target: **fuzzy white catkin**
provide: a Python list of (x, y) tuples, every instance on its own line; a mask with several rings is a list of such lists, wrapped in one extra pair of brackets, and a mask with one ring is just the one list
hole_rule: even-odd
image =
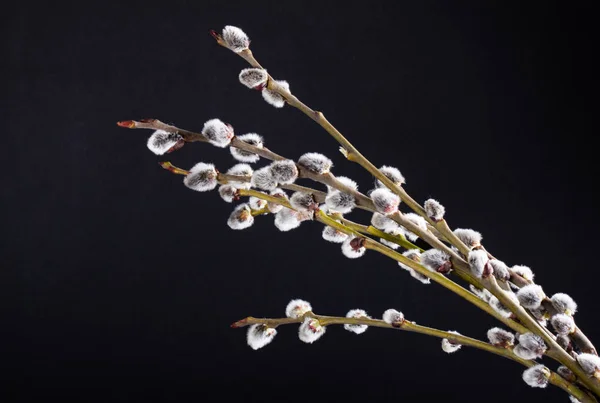
[(517, 297), (519, 301), (522, 306), (528, 309), (535, 309), (539, 308), (542, 302), (545, 297), (542, 287), (536, 284), (530, 284), (521, 288), (517, 293)]
[[(404, 269), (408, 271), (412, 277), (424, 284), (430, 284), (430, 279), (426, 276), (425, 276), (406, 265), (398, 261), (399, 266)], [(402, 255), (418, 263), (420, 262), (421, 252), (417, 249), (411, 249), (404, 252)]]
[(475, 247), (480, 245), (482, 239), (482, 235), (478, 232), (471, 229), (456, 228), (453, 232), (464, 244), (470, 247)]
[(498, 298), (493, 295), (490, 294), (488, 298), (488, 303), (495, 311), (501, 315), (506, 318), (510, 317), (512, 313), (508, 308), (504, 306)]
[(277, 181), (273, 177), (269, 166), (258, 169), (253, 172), (251, 180), (251, 186), (256, 188), (264, 190), (274, 190), (277, 186)]
[(481, 299), (486, 302), (489, 302), (492, 296), (492, 295), (488, 290), (484, 289), (485, 288), (480, 289), (472, 285), (469, 285), (470, 290), (477, 296)]
[(522, 375), (523, 379), (529, 386), (533, 387), (544, 388), (548, 385), (548, 381), (550, 376), (550, 371), (544, 365), (540, 364), (531, 367), (525, 370)]
[[(271, 105), (277, 108), (281, 108), (286, 104), (285, 98), (278, 93), (269, 89), (266, 87), (264, 87), (261, 92), (264, 100)], [(290, 92), (289, 87), (289, 83), (284, 80), (275, 80), (275, 83), (282, 87), (287, 91)]]
[(298, 191), (293, 193), (289, 200), (292, 207), (297, 210), (302, 211), (308, 211), (313, 210), (318, 207), (318, 204), (316, 203), (312, 194)]
[(267, 201), (263, 199), (261, 199), (253, 196), (249, 198), (248, 203), (250, 207), (253, 211), (257, 211), (262, 209), (267, 206)]
[(503, 262), (499, 260), (495, 259), (491, 259), (489, 262), (492, 267), (494, 271), (493, 273), (495, 277), (502, 281), (508, 281), (510, 278), (510, 273), (506, 264)]
[[(231, 175), (240, 176), (251, 177), (253, 174), (253, 170), (251, 166), (245, 163), (238, 163), (227, 170), (227, 174)], [(241, 189), (250, 189), (251, 185), (251, 181), (237, 181), (229, 180), (228, 184), (236, 188)]]
[(204, 123), (204, 126), (202, 130), (202, 134), (206, 137), (209, 142), (214, 145), (221, 148), (227, 147), (229, 145), (234, 134), (233, 128), (225, 123), (218, 119), (210, 119)]
[(250, 207), (245, 203), (237, 206), (234, 210), (229, 217), (227, 223), (230, 228), (236, 230), (240, 230), (245, 229), (253, 225), (254, 221), (254, 217), (252, 216)]
[[(395, 185), (400, 186), (405, 183), (405, 178), (401, 173), (398, 168), (393, 167), (389, 166), (383, 166), (378, 170), (385, 176), (392, 181)], [(377, 179), (374, 185), (378, 188), (385, 187), (385, 186), (381, 181)]]
[(338, 212), (342, 214), (346, 214), (351, 212), (355, 208), (356, 204), (355, 198), (351, 195), (340, 191), (335, 190), (328, 193), (326, 197), (325, 202), (328, 208), (334, 212)]
[(296, 165), (294, 161), (290, 160), (278, 160), (280, 161), (275, 161), (269, 165), (269, 169), (272, 177), (280, 184), (291, 184), (297, 179), (298, 175), (298, 170)]
[[(339, 182), (345, 186), (346, 186), (355, 190), (358, 190), (358, 184), (353, 180), (347, 177), (343, 176), (337, 176), (336, 178), (338, 182)], [(328, 191), (332, 191), (335, 189), (328, 186)]]
[[(344, 329), (357, 334), (362, 334), (368, 329), (368, 325), (344, 324)], [(347, 318), (370, 318), (364, 310), (360, 309), (353, 309), (348, 311), (346, 315)]]
[(565, 314), (555, 314), (551, 319), (551, 323), (556, 332), (561, 335), (567, 335), (572, 333), (576, 330), (575, 322), (572, 316)]
[(389, 215), (394, 213), (398, 211), (398, 207), (400, 203), (400, 197), (392, 192), (386, 188), (380, 188), (372, 191), (370, 195), (372, 201), (374, 205), (378, 212), (385, 215)]
[(484, 273), (486, 265), (489, 259), (486, 252), (482, 250), (474, 250), (469, 252), (468, 261), (472, 274), (476, 276), (477, 278), (481, 278)]
[(367, 249), (363, 246), (356, 248), (356, 242), (359, 240), (355, 237), (350, 236), (342, 243), (341, 247), (342, 253), (348, 258), (352, 259), (362, 257), (365, 253)]
[[(444, 352), (449, 353), (447, 354), (453, 353), (461, 349), (462, 345), (457, 343), (455, 343), (446, 338), (443, 338), (441, 343), (442, 349)], [(455, 331), (448, 331), (448, 333), (457, 334), (455, 335), (459, 335), (461, 334)]]
[(586, 373), (590, 375), (598, 377), (600, 374), (600, 357), (596, 355), (588, 353), (581, 353), (576, 358), (579, 364)]
[(582, 402), (573, 396), (572, 395), (568, 395), (571, 402), (572, 403), (582, 403)]
[(274, 338), (277, 333), (276, 328), (271, 328), (261, 324), (254, 324), (249, 327), (247, 333), (247, 343), (252, 349), (257, 350), (265, 346), (271, 342)]
[[(418, 227), (422, 231), (427, 231), (427, 223), (425, 219), (417, 214), (413, 213), (405, 213), (404, 217)], [(405, 232), (406, 236), (410, 241), (414, 242), (418, 239), (418, 235), (417, 235), (410, 231), (406, 230)]]
[(148, 149), (157, 155), (163, 155), (176, 146), (183, 140), (182, 136), (176, 133), (170, 133), (163, 130), (157, 130), (148, 138), (147, 145)]
[(445, 207), (438, 202), (437, 200), (433, 199), (429, 199), (425, 201), (424, 206), (427, 216), (434, 221), (440, 221), (444, 218), (445, 212)]
[(546, 352), (547, 348), (546, 344), (541, 337), (535, 334), (528, 332), (530, 333), (521, 334), (518, 336), (519, 344), (526, 349), (531, 351), (535, 353), (540, 359), (545, 352)]
[(533, 281), (534, 277), (534, 273), (532, 271), (528, 266), (520, 265), (516, 265), (512, 267), (512, 270), (517, 274), (529, 281)]
[(323, 229), (322, 234), (323, 239), (330, 242), (335, 243), (343, 243), (348, 237), (348, 235), (334, 228), (329, 226), (325, 226)]
[(230, 185), (221, 185), (218, 190), (220, 197), (225, 201), (229, 203), (232, 203), (236, 197), (237, 192), (236, 188)]
[(268, 79), (268, 75), (266, 69), (256, 68), (244, 68), (240, 73), (238, 77), (240, 82), (247, 87), (251, 89), (256, 89), (261, 90), (266, 84)]
[(302, 316), (308, 312), (312, 311), (312, 307), (310, 303), (304, 300), (300, 299), (293, 299), (286, 305), (285, 311), (286, 317), (291, 318), (298, 318)]
[(450, 260), (450, 256), (446, 252), (436, 249), (431, 249), (421, 253), (420, 260), (421, 264), (431, 271), (436, 272), (443, 266), (447, 265)]
[(309, 152), (311, 153), (306, 153), (301, 156), (298, 161), (298, 165), (315, 174), (320, 174), (318, 175), (329, 173), (333, 165), (332, 161), (329, 158), (322, 154), (313, 152)]
[(200, 162), (195, 165), (189, 170), (189, 174), (185, 176), (183, 181), (185, 186), (193, 190), (204, 192), (212, 190), (217, 186), (217, 173), (213, 164), (204, 163)]
[(226, 44), (229, 49), (237, 53), (238, 53), (249, 48), (250, 40), (246, 33), (239, 28), (234, 26), (226, 25), (222, 32), (222, 37)]
[(495, 327), (488, 330), (487, 335), (489, 342), (493, 345), (497, 346), (506, 347), (513, 346), (515, 339), (514, 334), (498, 327)]
[(568, 295), (564, 293), (555, 293), (551, 298), (551, 302), (555, 309), (560, 313), (564, 313), (568, 315), (574, 315), (577, 311), (577, 305), (575, 301)]
[(284, 207), (279, 212), (275, 214), (274, 224), (280, 231), (285, 232), (289, 231), (296, 228), (300, 226), (301, 222), (296, 211), (292, 210), (288, 208)]
[[(250, 152), (231, 146), (230, 149), (231, 154), (236, 160), (247, 163), (254, 163), (260, 160), (260, 155)], [(263, 148), (263, 138), (256, 133), (248, 133), (237, 137), (237, 139), (261, 149)]]
[(376, 228), (385, 232), (389, 231), (394, 230), (400, 226), (396, 222), (382, 214), (375, 212), (372, 216), (371, 220), (371, 224)]
[(397, 324), (396, 325), (400, 324), (404, 321), (404, 317), (403, 313), (398, 311), (394, 309), (388, 309), (383, 313), (382, 317), (383, 321), (387, 323), (393, 325)]
[(306, 317), (299, 328), (299, 336), (300, 340), (306, 343), (312, 343), (322, 337), (326, 330), (326, 327), (322, 326), (318, 320), (314, 318)]
[(562, 365), (557, 368), (556, 372), (561, 376), (567, 380), (569, 381), (573, 381), (575, 380), (575, 376), (573, 372), (567, 367), (563, 365)]
[(513, 349), (513, 353), (519, 357), (526, 360), (533, 360), (537, 358), (538, 358), (538, 354), (526, 348), (519, 344), (517, 344)]
[[(277, 188), (270, 191), (270, 195), (273, 196), (280, 198), (283, 200), (288, 200), (288, 197), (284, 190), (280, 189), (281, 188)], [(272, 214), (276, 214), (284, 208), (285, 207), (280, 204), (275, 203), (271, 202), (268, 202), (267, 205), (269, 210)]]

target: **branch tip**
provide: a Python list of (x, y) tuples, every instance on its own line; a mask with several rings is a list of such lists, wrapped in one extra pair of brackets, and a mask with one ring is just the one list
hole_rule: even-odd
[(118, 121), (117, 124), (119, 127), (130, 128), (134, 128), (135, 126), (135, 121), (131, 120), (127, 120), (125, 121)]

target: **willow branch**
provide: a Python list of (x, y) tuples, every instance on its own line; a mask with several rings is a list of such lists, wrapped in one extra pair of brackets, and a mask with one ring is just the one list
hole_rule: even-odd
[[(449, 340), (454, 343), (482, 350), (516, 362), (526, 367), (530, 367), (536, 365), (536, 361), (525, 360), (514, 354), (511, 349), (498, 347), (473, 338), (419, 325), (413, 322), (405, 320), (401, 322), (390, 324), (382, 320), (367, 318), (354, 318), (319, 315), (312, 312), (309, 312), (304, 315), (297, 318), (263, 318), (247, 317), (232, 324), (231, 327), (239, 328), (255, 324), (260, 324), (272, 328), (285, 325), (302, 323), (306, 317), (317, 319), (321, 326), (336, 325), (364, 325), (382, 328), (406, 331)], [(559, 387), (582, 402), (593, 403), (597, 401), (589, 396), (575, 385), (554, 372), (551, 371), (549, 382), (554, 385)]]

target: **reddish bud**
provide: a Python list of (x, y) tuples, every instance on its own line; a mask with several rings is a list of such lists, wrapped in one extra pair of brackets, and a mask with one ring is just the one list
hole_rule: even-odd
[(135, 126), (135, 121), (131, 120), (126, 120), (128, 121), (121, 121), (117, 122), (117, 125), (121, 127), (128, 128), (134, 128)]

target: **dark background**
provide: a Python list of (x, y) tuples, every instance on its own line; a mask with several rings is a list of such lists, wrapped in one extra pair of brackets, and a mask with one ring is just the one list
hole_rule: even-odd
[[(242, 401), (414, 401), (456, 400), (464, 402), (541, 400), (566, 403), (567, 395), (555, 387), (535, 391), (521, 382), (521, 366), (468, 348), (448, 357), (435, 338), (372, 328), (360, 337), (335, 327), (312, 346), (298, 341), (295, 326), (282, 327), (274, 343), (256, 352), (245, 345), (245, 331), (229, 329), (230, 323), (247, 315), (280, 317), (291, 297), (309, 299), (317, 313), (339, 315), (357, 306), (376, 316), (393, 306), (418, 323), (482, 338), (495, 321), (441, 287), (420, 285), (387, 259), (372, 252), (357, 260), (344, 259), (338, 246), (320, 240), (320, 224), (308, 223), (289, 233), (278, 232), (267, 215), (246, 231), (231, 231), (225, 224), (231, 208), (214, 193), (201, 195), (182, 186), (181, 179), (161, 170), (145, 145), (148, 131), (127, 131), (114, 125), (119, 120), (153, 117), (196, 131), (213, 116), (231, 123), (239, 134), (258, 131), (272, 150), (294, 159), (309, 151), (320, 151), (334, 159), (336, 174), (352, 176), (366, 192), (373, 179), (338, 153), (336, 143), (318, 126), (290, 106), (278, 111), (238, 83), (237, 75), (246, 62), (216, 44), (207, 32), (232, 23), (248, 32), (255, 55), (274, 77), (290, 81), (292, 92), (313, 108), (321, 110), (373, 163), (399, 166), (407, 180), (406, 190), (420, 202), (435, 196), (446, 206), (449, 224), (482, 231), (487, 248), (509, 264), (531, 265), (547, 293), (568, 292), (581, 304), (577, 322), (596, 343), (600, 338), (597, 316), (597, 252), (599, 217), (596, 207), (596, 111), (594, 14), (586, 4), (544, 2), (274, 2), (183, 2), (108, 4), (56, 3), (52, 5), (22, 2), (5, 11), (2, 29), (2, 195), (0, 363), (3, 401), (123, 402)], [(228, 151), (201, 144), (190, 144), (166, 158), (187, 169), (198, 161), (214, 162), (221, 171), (234, 163)], [(364, 222), (369, 216), (359, 211), (351, 217)]]

